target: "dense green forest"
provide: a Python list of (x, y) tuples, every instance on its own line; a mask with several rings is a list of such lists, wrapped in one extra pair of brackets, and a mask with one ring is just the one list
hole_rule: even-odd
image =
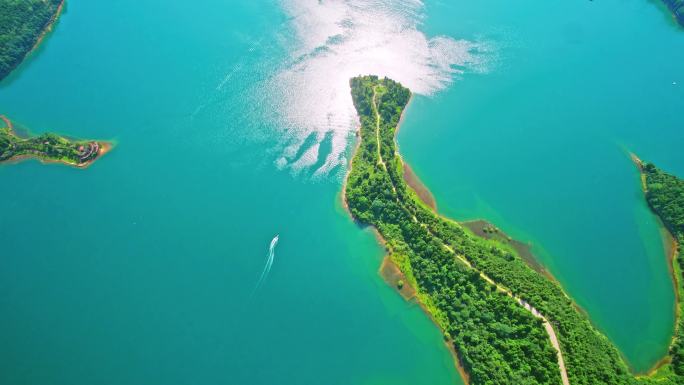
[(7, 76), (13, 69), (17, 67), (34, 46), (41, 35), (56, 15), (62, 0), (0, 0), (0, 80)]
[(668, 6), (673, 13), (676, 18), (681, 25), (684, 26), (684, 0), (663, 0)]
[(49, 161), (60, 162), (76, 166), (84, 166), (95, 160), (100, 154), (104, 144), (93, 141), (73, 141), (51, 133), (47, 133), (37, 136), (24, 139), (19, 137), (13, 132), (11, 127), (0, 127), (0, 162), (3, 162), (24, 157), (29, 158), (36, 158), (45, 161)]
[[(473, 384), (560, 384), (560, 377), (555, 353), (539, 320), (526, 311), (510, 297), (499, 292), (476, 272), (459, 262), (430, 231), (428, 227), (413, 218), (415, 211), (414, 198), (408, 196), (406, 187), (401, 178), (401, 162), (395, 152), (394, 129), (410, 96), (409, 90), (390, 80), (367, 77), (352, 79), (352, 90), (354, 102), (362, 121), (360, 146), (353, 160), (346, 190), (346, 197), (353, 216), (362, 222), (374, 225), (380, 232), (410, 282), (424, 294), (422, 298), (442, 327), (446, 338), (452, 341), (460, 353), (460, 358)], [(378, 134), (376, 128), (374, 93), (380, 118)], [(378, 140), (381, 144), (378, 152)]]
[(539, 318), (535, 318), (514, 299), (494, 286), (489, 279), (540, 311), (550, 322), (558, 336), (570, 384), (576, 385), (617, 384), (684, 384), (684, 379), (675, 374), (667, 364), (652, 376), (637, 378), (631, 374), (626, 364), (613, 344), (592, 326), (587, 317), (578, 310), (559, 285), (531, 269), (509, 245), (496, 240), (487, 240), (475, 236), (458, 223), (440, 216), (424, 205), (402, 179), (402, 162), (396, 150), (394, 135), (401, 114), (410, 96), (410, 91), (391, 80), (368, 76), (351, 79), (351, 89), (354, 103), (361, 120), (361, 142), (354, 157), (345, 192), (351, 214), (361, 223), (375, 226), (385, 241), (390, 257), (406, 276), (405, 280), (416, 289), (418, 298), (433, 316), (444, 332), (445, 338), (453, 344), (472, 384), (561, 384), (557, 357)]
[[(676, 258), (673, 262), (673, 270), (678, 281), (679, 299), (679, 315), (684, 311), (684, 303), (682, 302), (684, 291), (682, 287), (684, 264), (682, 259), (684, 235), (684, 181), (659, 169), (650, 162), (642, 166), (642, 172), (645, 178), (646, 195), (647, 201), (652, 210), (659, 216), (668, 230), (677, 241), (678, 247)], [(678, 320), (674, 341), (670, 349), (670, 354), (672, 358), (672, 368), (678, 374), (684, 377), (684, 322), (681, 316)]]

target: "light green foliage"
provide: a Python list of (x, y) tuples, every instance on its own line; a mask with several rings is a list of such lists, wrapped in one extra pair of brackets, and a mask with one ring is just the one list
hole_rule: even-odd
[[(684, 280), (681, 273), (684, 269), (683, 250), (682, 243), (684, 239), (684, 181), (659, 169), (651, 163), (643, 165), (642, 171), (646, 178), (647, 191), (646, 193), (647, 201), (652, 210), (659, 216), (665, 225), (678, 242), (679, 246), (677, 257), (673, 264), (674, 271), (678, 276), (680, 296), (680, 315), (684, 309), (681, 302), (682, 298), (682, 284)], [(672, 357), (672, 368), (675, 373), (684, 376), (684, 322), (680, 316), (674, 342), (669, 350)]]
[[(455, 345), (473, 384), (560, 384), (560, 376), (555, 352), (540, 321), (505, 294), (498, 291), (475, 271), (456, 259), (445, 247), (442, 240), (430, 233), (430, 229), (414, 219), (413, 215), (428, 216), (435, 221), (439, 219), (421, 205), (407, 188), (401, 177), (401, 164), (395, 149), (394, 132), (402, 111), (410, 97), (409, 90), (390, 80), (373, 77), (364, 77), (351, 80), (353, 98), (361, 119), (361, 144), (353, 161), (346, 192), (351, 212), (360, 221), (376, 226), (387, 242), (392, 254), (399, 255), (400, 267), (417, 288), (421, 299), (444, 329), (445, 336)], [(372, 103), (374, 90), (380, 116), (380, 152), (384, 166), (378, 160), (375, 110)]]
[[(465, 231), (459, 224), (441, 217), (423, 205), (402, 179), (402, 166), (394, 141), (395, 129), (410, 95), (409, 91), (394, 81), (368, 76), (351, 79), (352, 96), (361, 121), (361, 143), (353, 159), (346, 189), (346, 196), (352, 215), (362, 223), (375, 226), (387, 242), (391, 257), (405, 274), (407, 281), (417, 289), (419, 298), (433, 315), (455, 347), (473, 385), (490, 384), (557, 384), (561, 383), (556, 354), (539, 319), (534, 317), (513, 299), (499, 291), (479, 275), (478, 270), (539, 310), (551, 323), (559, 339), (570, 383), (576, 385), (660, 384), (665, 385), (684, 384), (684, 380), (667, 365), (651, 377), (637, 378), (631, 374), (614, 345), (591, 325), (587, 317), (576, 308), (557, 283), (549, 280), (532, 269), (510, 248), (496, 241), (478, 238)], [(376, 118), (373, 100), (374, 93), (380, 118), (379, 133), (376, 133)], [(474, 269), (459, 261), (456, 255), (465, 257)], [(670, 212), (681, 212), (683, 202)]]
[(9, 74), (22, 61), (25, 56), (33, 47), (41, 34), (55, 15), (61, 0), (0, 0), (0, 81)]
[(675, 17), (682, 26), (684, 26), (684, 0), (663, 0), (667, 5), (673, 13)]
[(82, 141), (72, 141), (54, 134), (48, 133), (26, 139), (20, 138), (13, 133), (9, 128), (0, 128), (0, 162), (23, 156), (38, 158), (42, 160), (63, 162), (74, 165), (83, 165), (95, 159), (98, 155), (100, 144), (96, 142)]

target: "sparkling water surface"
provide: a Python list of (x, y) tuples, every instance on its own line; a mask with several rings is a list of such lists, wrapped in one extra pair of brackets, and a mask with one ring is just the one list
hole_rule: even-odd
[[(635, 0), (575, 3), (526, 1), (516, 4), (427, 1), (217, 1), (149, 3), (128, 0), (112, 3), (70, 0), (52, 35), (18, 70), (0, 84), (0, 111), (34, 132), (53, 131), (77, 137), (113, 140), (117, 147), (85, 171), (31, 161), (0, 167), (0, 225), (3, 247), (0, 256), (0, 383), (15, 384), (321, 384), (461, 384), (439, 332), (418, 307), (405, 302), (376, 274), (383, 252), (370, 232), (355, 225), (341, 206), (339, 194), (357, 124), (346, 81), (359, 72), (393, 76), (417, 92), (398, 138), (403, 154), (435, 194), (441, 211), (458, 219), (486, 217), (520, 239), (534, 243), (535, 251), (638, 370), (645, 370), (663, 354), (673, 326), (673, 295), (657, 224), (643, 203), (636, 173), (624, 151), (625, 147), (684, 176), (678, 108), (684, 103), (681, 88), (671, 84), (681, 75), (684, 35), (655, 3)], [(280, 235), (269, 276), (254, 293), (274, 235)]]

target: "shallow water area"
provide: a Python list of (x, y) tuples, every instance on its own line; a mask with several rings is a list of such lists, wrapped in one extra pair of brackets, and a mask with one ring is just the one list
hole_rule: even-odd
[[(281, 2), (170, 1), (162, 7), (151, 3), (126, 1), (114, 3), (71, 0), (57, 27), (34, 56), (0, 86), (1, 112), (35, 133), (50, 131), (81, 137), (117, 141), (117, 147), (86, 170), (29, 161), (0, 167), (0, 240), (3, 246), (0, 256), (0, 382), (15, 384), (281, 384), (414, 384), (424, 380), (437, 384), (461, 384), (448, 351), (443, 347), (441, 334), (417, 306), (406, 302), (377, 274), (383, 255), (372, 234), (357, 227), (338, 203), (341, 180), (334, 170), (314, 177), (317, 168), (278, 168), (289, 135), (271, 102), (273, 79), (291, 63), (290, 43), (295, 36), (289, 14)], [(269, 254), (269, 244), (277, 233), (280, 237), (268, 276), (255, 288)], [(328, 140), (319, 144), (322, 163), (333, 150)]]
[[(358, 125), (347, 86), (350, 76), (372, 73), (395, 78), (416, 92), (398, 137), (402, 155), (434, 195), (440, 212), (458, 220), (486, 218), (517, 239), (531, 243), (537, 256), (620, 349), (636, 371), (645, 371), (665, 353), (673, 327), (673, 293), (657, 222), (646, 206), (626, 148), (684, 177), (680, 108), (683, 104), (684, 33), (657, 3), (640, 0), (519, 2), (345, 1), (166, 2), (163, 6), (129, 0), (113, 2), (70, 0), (56, 29), (22, 67), (0, 84), (0, 112), (35, 133), (51, 131), (78, 137), (117, 141), (117, 147), (86, 170), (29, 161), (0, 167), (0, 312), (0, 382), (40, 384), (388, 384), (462, 384), (439, 331), (419, 307), (403, 300), (377, 273), (384, 253), (371, 232), (357, 227), (342, 208), (339, 194)], [(258, 286), (274, 235), (281, 235), (265, 278)]]
[(446, 34), (468, 39), (485, 39), (497, 47), (497, 59), (486, 74), (466, 73), (457, 84), (432, 98), (418, 97), (411, 104), (398, 139), (404, 157), (434, 194), (441, 212), (459, 220), (487, 218), (515, 238), (533, 244), (533, 251), (604, 333), (617, 344), (635, 371), (645, 372), (665, 354), (674, 328), (674, 294), (658, 222), (646, 205), (640, 188), (638, 172), (627, 155), (630, 150), (674, 173), (684, 177), (684, 162), (680, 107), (684, 102), (681, 67), (684, 57), (684, 30), (673, 23), (666, 9), (658, 3), (634, 0), (593, 2), (525, 1), (506, 6), (492, 1), (470, 2), (428, 2), (425, 29), (428, 34)]

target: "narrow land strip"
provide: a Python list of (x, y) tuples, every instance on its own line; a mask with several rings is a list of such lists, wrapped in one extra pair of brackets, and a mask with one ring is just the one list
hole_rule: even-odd
[[(469, 384), (484, 385), (534, 384), (539, 385), (647, 385), (684, 385), (684, 339), (675, 334), (669, 360), (656, 372), (648, 376), (634, 376), (614, 345), (592, 325), (586, 314), (580, 311), (558, 283), (530, 267), (510, 244), (497, 239), (480, 238), (467, 231), (458, 223), (438, 215), (423, 203), (402, 177), (403, 162), (396, 150), (396, 131), (401, 114), (410, 98), (410, 92), (392, 80), (368, 76), (351, 79), (352, 96), (361, 121), (360, 138), (344, 188), (348, 210), (361, 223), (374, 226), (388, 252), (388, 257), (400, 272), (400, 281), (394, 281), (404, 294), (413, 295), (443, 332), (445, 341), (452, 347)], [(680, 200), (670, 211), (684, 215), (684, 181), (679, 198), (668, 196), (652, 204), (661, 182), (648, 182), (649, 204), (660, 217), (667, 218), (659, 208)], [(674, 267), (677, 276), (681, 276), (682, 262), (678, 257)], [(684, 218), (675, 218), (665, 223), (684, 223)], [(411, 286), (414, 290), (405, 291), (405, 285)], [(392, 274), (396, 280), (399, 273), (395, 270)]]
[[(562, 353), (557, 336), (550, 322), (536, 309), (522, 299), (516, 296), (507, 288), (496, 282), (481, 271), (477, 269), (462, 255), (457, 254), (454, 250), (439, 237), (435, 236), (429, 229), (428, 225), (421, 222), (420, 225), (426, 228), (429, 233), (439, 241), (441, 245), (453, 255), (458, 261), (462, 263), (468, 268), (478, 273), (480, 277), (497, 288), (497, 290), (511, 297), (526, 310), (536, 317), (542, 320), (552, 346), (556, 349), (558, 358), (558, 364), (563, 385), (570, 385)], [(378, 111), (377, 100), (377, 85), (373, 90), (372, 105), (376, 120), (376, 137), (378, 156), (383, 167), (386, 167), (381, 157), (380, 146), (380, 115)], [(391, 179), (393, 190), (396, 191), (396, 187)], [(414, 214), (413, 220), (418, 222), (417, 218)]]

